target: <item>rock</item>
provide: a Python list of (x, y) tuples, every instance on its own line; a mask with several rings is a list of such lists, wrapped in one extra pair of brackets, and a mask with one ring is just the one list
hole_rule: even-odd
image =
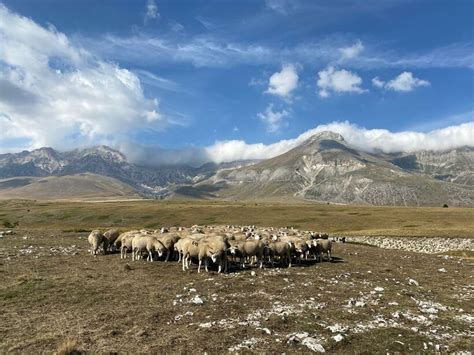
[(305, 332), (295, 332), (297, 333), (292, 333), (287, 336), (287, 343), (298, 343), (309, 336), (309, 333)]
[(444, 268), (440, 268), (439, 270), (438, 268), (438, 272), (446, 273), (448, 271)]
[(256, 276), (256, 272), (255, 271), (251, 271), (251, 276), (255, 277)]
[(408, 281), (409, 285), (417, 286), (418, 288), (419, 284), (416, 280), (413, 279), (409, 279)]
[(189, 301), (194, 304), (199, 305), (204, 303), (204, 300), (198, 295), (195, 296)]
[(384, 288), (382, 287), (376, 287), (374, 290), (378, 292), (383, 292), (384, 290)]
[(311, 337), (307, 337), (300, 343), (305, 346), (309, 349), (315, 352), (324, 353), (325, 353), (325, 350), (323, 346), (315, 339)]
[(337, 342), (339, 342), (343, 340), (344, 338), (341, 334), (338, 334), (332, 338)]

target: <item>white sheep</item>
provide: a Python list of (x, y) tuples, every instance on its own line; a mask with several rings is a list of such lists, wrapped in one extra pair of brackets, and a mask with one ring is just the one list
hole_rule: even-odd
[(102, 233), (98, 230), (94, 230), (89, 234), (88, 239), (88, 241), (92, 248), (91, 249), (91, 254), (95, 256), (96, 256), (101, 245), (102, 245), (104, 250), (104, 255), (106, 252), (106, 239)]

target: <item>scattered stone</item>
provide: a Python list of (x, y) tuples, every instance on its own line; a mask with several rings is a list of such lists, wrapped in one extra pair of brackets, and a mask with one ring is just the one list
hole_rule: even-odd
[(416, 280), (413, 279), (409, 279), (408, 281), (409, 285), (417, 286), (418, 288), (419, 284)]
[(195, 296), (189, 301), (194, 304), (199, 305), (204, 303), (204, 300), (198, 295)]
[(378, 292), (383, 292), (384, 290), (384, 288), (382, 287), (376, 287), (374, 290)]
[(300, 343), (305, 346), (314, 352), (325, 353), (325, 350), (323, 346), (314, 338), (310, 337), (307, 337)]
[(339, 342), (343, 340), (345, 338), (340, 334), (335, 335), (337, 336), (333, 336), (333, 339), (337, 342)]
[(255, 271), (251, 271), (251, 276), (255, 277), (256, 276), (256, 272)]
[(438, 268), (438, 272), (446, 273), (448, 271), (444, 268), (440, 268), (439, 270)]

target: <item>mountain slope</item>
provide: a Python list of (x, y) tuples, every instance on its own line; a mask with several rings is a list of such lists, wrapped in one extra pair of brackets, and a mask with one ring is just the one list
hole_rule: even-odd
[(461, 184), (474, 186), (474, 148), (468, 147), (465, 147), (443, 152), (423, 151), (411, 153), (403, 153), (394, 155), (391, 160), (394, 164), (405, 170), (429, 175), (439, 180)]
[(242, 199), (253, 199), (277, 197), (283, 198), (295, 198), (342, 203), (353, 203), (383, 205), (440, 205), (446, 203), (454, 205), (472, 205), (474, 201), (474, 189), (470, 186), (465, 186), (439, 181), (428, 176), (404, 170), (381, 157), (359, 151), (345, 142), (342, 136), (331, 132), (323, 132), (312, 137), (299, 146), (281, 155), (241, 169), (223, 171), (206, 181), (197, 185), (198, 189), (209, 189), (208, 185), (217, 185), (221, 187), (215, 196)]
[(100, 199), (135, 199), (140, 197), (133, 188), (113, 178), (92, 174), (85, 173), (76, 175), (39, 177), (21, 177), (4, 179), (0, 180), (0, 199), (8, 199), (12, 198), (27, 199), (54, 200), (63, 199), (95, 200)]

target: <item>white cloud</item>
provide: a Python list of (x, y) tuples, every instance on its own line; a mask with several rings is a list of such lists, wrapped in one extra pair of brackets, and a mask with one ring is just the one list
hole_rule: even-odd
[(386, 83), (382, 80), (378, 78), (380, 77), (374, 77), (372, 80), (373, 87), (374, 86), (379, 88), (383, 88), (385, 84)]
[(146, 24), (149, 20), (154, 20), (159, 18), (160, 16), (159, 11), (158, 13), (158, 8), (154, 0), (148, 0), (146, 6), (146, 12), (144, 20)]
[[(301, 42), (293, 46), (278, 47), (259, 44), (231, 41), (227, 38), (222, 38), (214, 34), (176, 37), (175, 32), (168, 36), (164, 34), (158, 37), (143, 33), (139, 33), (132, 36), (124, 37), (109, 34), (102, 37), (94, 38), (78, 37), (84, 45), (107, 58), (149, 65), (160, 63), (190, 63), (198, 67), (219, 67), (243, 64), (257, 65), (266, 64), (272, 65), (295, 62), (320, 66), (325, 66), (329, 63), (337, 63), (341, 58), (340, 48), (349, 48), (354, 45), (348, 44), (347, 37), (333, 35), (316, 40)], [(394, 68), (474, 68), (474, 47), (472, 43), (455, 43), (447, 47), (433, 48), (421, 53), (409, 54), (401, 56), (392, 50), (382, 50), (380, 45), (370, 48), (370, 43), (364, 51), (365, 55), (351, 58), (350, 63), (351, 67), (361, 69)]]
[(299, 77), (296, 69), (294, 65), (288, 64), (283, 66), (281, 71), (275, 73), (270, 77), (269, 82), (269, 86), (266, 92), (272, 94), (285, 98), (287, 98), (291, 95), (292, 91), (296, 89), (298, 84)]
[(292, 5), (290, 1), (291, 0), (265, 0), (265, 3), (266, 7), (274, 11), (284, 15), (287, 15), (289, 10)]
[(385, 88), (395, 91), (402, 92), (408, 92), (412, 91), (417, 87), (428, 86), (431, 84), (427, 81), (414, 77), (411, 72), (403, 72), (393, 79), (386, 83)]
[[(426, 133), (410, 131), (398, 132), (393, 132), (383, 129), (366, 129), (345, 121), (346, 122), (335, 122), (318, 126), (305, 132), (294, 139), (283, 140), (268, 145), (261, 143), (249, 144), (241, 140), (219, 141), (208, 147), (196, 149), (193, 162), (199, 162), (212, 161), (218, 163), (246, 159), (267, 159), (284, 153), (297, 146), (315, 134), (325, 131), (331, 131), (341, 134), (348, 143), (363, 151), (370, 152), (377, 150), (387, 153), (400, 152), (410, 152), (422, 150), (430, 150), (441, 151), (466, 146), (474, 147), (474, 121), (431, 131)], [(186, 156), (193, 156), (187, 149)]]
[(366, 91), (359, 86), (362, 84), (362, 79), (355, 73), (342, 69), (338, 70), (331, 66), (326, 69), (322, 71), (318, 72), (319, 79), (317, 81), (317, 85), (319, 88), (319, 95), (322, 97), (326, 97), (330, 96), (331, 92), (340, 93), (350, 92), (357, 93), (362, 93)]
[(267, 131), (273, 133), (278, 131), (284, 123), (284, 118), (288, 117), (290, 114), (287, 110), (277, 111), (273, 111), (273, 104), (269, 104), (266, 109), (264, 113), (258, 113), (258, 118), (267, 126)]
[(364, 46), (360, 40), (357, 41), (357, 42), (350, 46), (339, 48), (340, 53), (341, 53), (343, 59), (350, 59), (356, 57), (364, 50)]
[(4, 6), (0, 5), (0, 128), (2, 135), (10, 140), (27, 142), (27, 148), (34, 148), (42, 146), (53, 146), (60, 149), (104, 143), (113, 144), (123, 139), (133, 131), (142, 128), (162, 128), (166, 121), (159, 112), (157, 99), (146, 99), (139, 79), (136, 75), (111, 63), (99, 60), (83, 49), (74, 46), (66, 36), (53, 28), (45, 28), (26, 18), (11, 12)]

